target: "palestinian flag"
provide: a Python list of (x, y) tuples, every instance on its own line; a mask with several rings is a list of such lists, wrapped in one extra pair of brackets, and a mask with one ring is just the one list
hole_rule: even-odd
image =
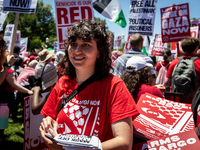
[(93, 8), (96, 10), (105, 17), (109, 19), (111, 21), (116, 23), (122, 27), (125, 28), (126, 26), (126, 21), (122, 10), (120, 5), (119, 0), (97, 0), (93, 2)]

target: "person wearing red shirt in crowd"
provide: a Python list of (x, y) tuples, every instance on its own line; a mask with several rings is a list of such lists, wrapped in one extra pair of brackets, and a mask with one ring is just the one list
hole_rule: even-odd
[[(59, 79), (44, 105), (40, 113), (45, 117), (42, 122), (40, 128), (41, 135), (44, 141), (50, 149), (63, 149), (62, 146), (58, 145), (46, 137), (45, 133), (49, 132), (54, 137), (56, 134), (53, 129), (56, 128), (58, 133), (67, 134), (74, 134), (92, 136), (96, 136), (101, 140), (103, 149), (123, 149), (130, 150), (132, 147), (132, 142), (133, 132), (132, 119), (139, 115), (136, 105), (131, 95), (122, 80), (118, 77), (111, 75), (109, 72), (111, 68), (111, 62), (108, 38), (109, 37), (106, 31), (105, 25), (99, 22), (83, 20), (73, 26), (68, 36), (68, 40), (66, 42), (66, 47), (65, 56), (63, 60), (64, 65), (67, 61), (68, 63), (65, 70), (65, 75)], [(90, 84), (68, 102), (58, 114), (57, 113), (60, 105), (60, 101), (65, 99), (80, 85), (91, 76), (95, 78), (95, 81)]]
[[(8, 70), (12, 70), (10, 68), (14, 63), (15, 59), (13, 55), (7, 55), (6, 57), (6, 43), (3, 38), (3, 35), (0, 34), (0, 87), (1, 89), (1, 85), (4, 81), (7, 75)], [(0, 90), (0, 103), (6, 103), (2, 98), (3, 91)], [(0, 129), (0, 143), (1, 143), (3, 135), (4, 129)]]
[(161, 61), (157, 63), (155, 68), (156, 70), (156, 77), (158, 75), (159, 71), (160, 70), (162, 66), (167, 66), (167, 70), (168, 69), (171, 58), (171, 50), (167, 49), (166, 48), (163, 52), (163, 61)]
[(129, 58), (126, 64), (126, 69), (124, 73), (123, 73), (121, 77), (130, 92), (136, 103), (137, 103), (139, 99), (142, 94), (149, 93), (156, 96), (163, 98), (163, 95), (161, 91), (155, 85), (154, 87), (153, 78), (155, 78), (155, 71), (152, 64), (146, 62), (142, 57), (134, 56), (130, 58)]
[[(171, 50), (169, 49), (165, 49), (163, 52), (163, 61), (161, 61), (157, 63), (155, 68), (156, 70), (156, 84), (164, 84), (166, 76), (167, 71), (171, 62), (170, 63), (171, 57)], [(166, 88), (166, 91), (168, 92), (170, 91), (170, 87)], [(159, 74), (159, 72), (161, 68), (161, 72)], [(163, 69), (165, 70), (162, 70)]]
[[(182, 56), (180, 57), (184, 57), (186, 58), (191, 57), (189, 58), (194, 57), (195, 57), (197, 53), (198, 48), (200, 44), (200, 40), (196, 38), (190, 37), (188, 37), (184, 39), (181, 42), (181, 46), (185, 54)], [(172, 79), (172, 75), (174, 68), (179, 61), (179, 59), (177, 58), (175, 59), (170, 63), (166, 77), (165, 84), (167, 86), (171, 86)], [(198, 60), (197, 58), (194, 62), (196, 73), (199, 81), (200, 83), (200, 57)], [(183, 102), (186, 103), (190, 103), (191, 105), (193, 97), (195, 93), (193, 94), (191, 94), (191, 96), (184, 99)]]

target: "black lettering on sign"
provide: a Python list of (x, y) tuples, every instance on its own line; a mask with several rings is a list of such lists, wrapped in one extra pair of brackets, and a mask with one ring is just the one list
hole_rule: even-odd
[(28, 9), (30, 2), (30, 0), (10, 0), (10, 6), (16, 6), (25, 7), (23, 8), (27, 7)]
[(3, 35), (6, 36), (11, 36), (11, 33), (9, 32), (7, 32)]
[(12, 27), (10, 27), (9, 26), (8, 31), (12, 31)]

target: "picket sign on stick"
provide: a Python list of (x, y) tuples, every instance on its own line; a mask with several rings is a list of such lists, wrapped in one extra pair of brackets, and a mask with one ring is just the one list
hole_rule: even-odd
[(10, 55), (14, 54), (13, 53), (14, 46), (16, 38), (16, 34), (18, 26), (19, 17), (19, 13), (16, 13), (15, 17), (14, 30), (14, 31), (11, 44)]

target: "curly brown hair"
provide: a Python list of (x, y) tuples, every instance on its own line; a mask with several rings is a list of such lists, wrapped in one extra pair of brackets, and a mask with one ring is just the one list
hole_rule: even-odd
[(111, 54), (109, 48), (109, 44), (108, 39), (109, 37), (106, 31), (106, 29), (105, 25), (100, 22), (93, 21), (87, 20), (83, 20), (78, 23), (74, 25), (69, 33), (67, 42), (66, 40), (65, 43), (66, 47), (65, 51), (65, 55), (60, 64), (62, 68), (65, 68), (64, 75), (68, 75), (71, 79), (76, 77), (76, 74), (74, 66), (72, 64), (69, 59), (68, 52), (68, 48), (71, 43), (76, 41), (76, 39), (87, 40), (95, 40), (97, 44), (97, 47), (99, 52), (99, 56), (96, 61), (95, 70), (95, 80), (100, 80), (108, 76), (111, 68)]
[(136, 99), (139, 88), (143, 83), (149, 85), (150, 85), (152, 81), (151, 80), (151, 75), (150, 77), (151, 72), (151, 68), (149, 66), (145, 67), (144, 68), (137, 71), (138, 72), (133, 71), (136, 69), (134, 67), (128, 66), (127, 68), (128, 70), (132, 70), (132, 72), (125, 71), (122, 75), (121, 77), (129, 91), (134, 99)]

